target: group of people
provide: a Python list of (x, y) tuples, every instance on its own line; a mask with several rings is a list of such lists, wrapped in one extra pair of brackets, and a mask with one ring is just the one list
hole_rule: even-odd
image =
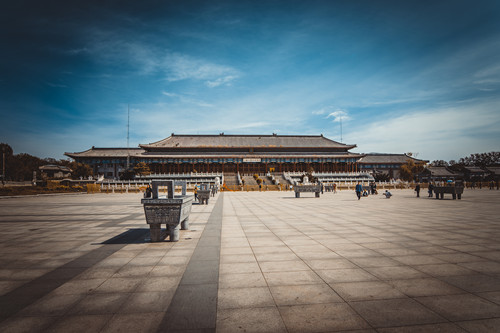
[[(429, 183), (428, 188), (428, 197), (432, 197), (433, 196), (433, 192), (434, 186), (432, 183)], [(414, 190), (416, 192), (416, 196), (419, 197), (420, 197), (420, 193), (421, 187), (419, 183), (417, 183)]]
[[(358, 198), (359, 201), (363, 195), (364, 198), (370, 194), (368, 190), (361, 185), (361, 182), (358, 182), (355, 188), (355, 192)], [(369, 186), (369, 189), (372, 195), (374, 194), (378, 194), (378, 193), (375, 182), (371, 182)], [(381, 193), (387, 198), (389, 198), (393, 195), (387, 190), (386, 189), (384, 193)]]
[[(429, 182), (428, 189), (428, 197), (433, 197), (434, 184), (430, 183)], [(416, 192), (416, 196), (419, 197), (420, 197), (420, 193), (421, 187), (419, 183), (417, 183), (414, 190)]]

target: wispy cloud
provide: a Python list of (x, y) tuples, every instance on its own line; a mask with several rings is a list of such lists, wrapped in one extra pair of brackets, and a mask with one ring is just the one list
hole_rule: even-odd
[(177, 54), (171, 54), (166, 57), (163, 63), (165, 74), (166, 72), (166, 80), (170, 82), (191, 79), (204, 81), (207, 86), (212, 88), (222, 85), (229, 85), (240, 76), (239, 71), (231, 67), (212, 63), (202, 59), (192, 57), (187, 55)]
[(49, 82), (45, 82), (45, 84), (51, 87), (56, 88), (65, 88), (68, 86), (63, 84), (58, 84)]
[(311, 113), (314, 115), (322, 115), (326, 113), (327, 112), (325, 108), (321, 108), (323, 109), (316, 110)]
[(212, 81), (207, 81), (205, 82), (207, 86), (212, 88), (215, 87), (222, 85), (231, 85), (231, 82), (237, 78), (236, 76), (232, 75), (228, 75), (228, 76), (217, 78), (216, 80)]
[(88, 53), (90, 50), (88, 48), (84, 47), (80, 48), (72, 49), (65, 50), (66, 53), (70, 55), (78, 55), (84, 53)]
[[(421, 158), (428, 159), (442, 159), (449, 160), (465, 156), (472, 153), (485, 151), (498, 150), (498, 142), (500, 135), (498, 128), (500, 124), (497, 113), (494, 107), (494, 102), (489, 103), (458, 104), (454, 107), (437, 108), (424, 110), (405, 110), (402, 116), (391, 118), (376, 122), (351, 124), (352, 128), (347, 128), (347, 136), (354, 140), (362, 152), (404, 152), (411, 151), (420, 153)], [(490, 141), (485, 141), (484, 137), (491, 137)]]
[(237, 124), (234, 128), (234, 130), (238, 130), (256, 128), (260, 128), (269, 126), (271, 124), (268, 122), (252, 122), (254, 123), (250, 123), (238, 125)]
[(169, 97), (179, 97), (179, 94), (168, 92), (163, 91), (162, 94)]
[(166, 81), (171, 82), (186, 80), (193, 80), (202, 81), (208, 87), (213, 88), (225, 85), (230, 85), (242, 75), (240, 71), (230, 66), (213, 62), (198, 56), (191, 55), (158, 48), (151, 44), (147, 44), (136, 40), (132, 42), (124, 39), (115, 32), (100, 30), (95, 28), (90, 30), (87, 45), (79, 49), (74, 49), (66, 50), (66, 53), (71, 55), (85, 52), (98, 61), (103, 61), (112, 65), (128, 64), (139, 74), (148, 75), (154, 74), (159, 76), (163, 76)]
[(482, 69), (477, 71), (474, 74), (475, 77), (482, 78), (487, 77), (496, 76), (500, 75), (500, 64), (492, 64), (494, 65), (489, 65)]
[(193, 99), (193, 98), (180, 94), (167, 92), (163, 91), (162, 94), (169, 97), (178, 99), (180, 102), (185, 103), (196, 105), (202, 107), (213, 107), (214, 105), (210, 103), (206, 102), (202, 100)]

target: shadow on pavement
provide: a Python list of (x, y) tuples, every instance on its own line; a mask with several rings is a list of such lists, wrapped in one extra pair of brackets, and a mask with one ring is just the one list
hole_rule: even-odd
[(149, 229), (143, 228), (138, 229), (130, 229), (101, 243), (102, 244), (130, 244), (149, 243)]

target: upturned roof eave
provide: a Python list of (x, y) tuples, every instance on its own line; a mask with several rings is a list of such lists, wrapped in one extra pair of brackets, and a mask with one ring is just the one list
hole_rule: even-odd
[(145, 150), (137, 147), (129, 148), (124, 148), (120, 147), (116, 148), (110, 147), (93, 147), (81, 152), (72, 152), (74, 153), (69, 152), (65, 152), (64, 155), (74, 158), (75, 156), (79, 157), (83, 157), (87, 156), (86, 154), (97, 151), (106, 151), (106, 150), (110, 151), (114, 150), (116, 151), (121, 150), (125, 152), (129, 151), (135, 151), (139, 150), (145, 152)]

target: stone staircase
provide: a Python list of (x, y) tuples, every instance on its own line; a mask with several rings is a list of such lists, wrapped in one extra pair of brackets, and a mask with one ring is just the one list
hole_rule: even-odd
[(237, 174), (233, 173), (224, 173), (224, 180), (227, 186), (236, 186), (238, 185), (238, 181)]
[(256, 181), (253, 177), (252, 175), (241, 175), (242, 179), (243, 180), (245, 185), (249, 185), (256, 186), (258, 185)]
[(286, 180), (283, 176), (283, 174), (278, 174), (280, 175), (275, 175), (275, 178), (279, 180), (280, 184), (289, 185), (290, 185), (290, 182)]

